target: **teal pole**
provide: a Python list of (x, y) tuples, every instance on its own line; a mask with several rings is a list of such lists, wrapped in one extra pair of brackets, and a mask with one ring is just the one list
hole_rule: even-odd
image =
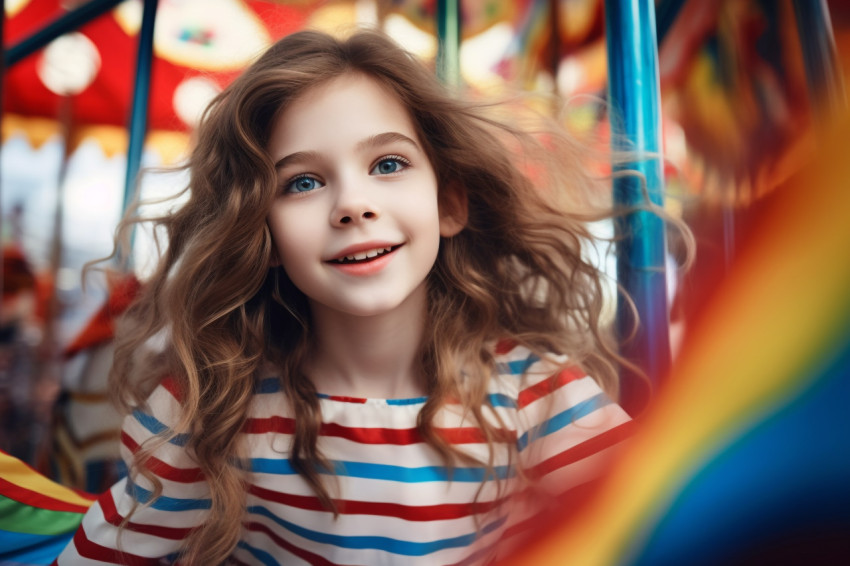
[(27, 56), (44, 47), (53, 40), (66, 33), (74, 30), (112, 9), (123, 0), (91, 0), (58, 18), (19, 42), (5, 51), (5, 61), (7, 66), (11, 66)]
[(452, 86), (460, 85), (460, 53), (461, 29), (460, 0), (438, 0), (436, 13), (437, 25), (438, 46), (436, 70), (438, 78), (446, 84)]
[[(151, 71), (153, 58), (153, 36), (157, 4), (158, 0), (144, 0), (142, 24), (139, 36), (136, 73), (134, 87), (133, 99), (129, 124), (129, 138), (123, 203), (122, 210), (126, 211), (132, 202), (137, 184), (147, 127), (148, 107)], [(128, 267), (132, 265), (132, 252), (135, 236), (135, 229), (130, 236), (130, 249), (126, 250), (129, 255), (126, 259)]]
[[(614, 172), (637, 171), (645, 182), (645, 187), (638, 176), (626, 174), (614, 179), (613, 192), (615, 204), (621, 208), (645, 207), (649, 204), (663, 207), (663, 184), (661, 153), (660, 91), (654, 2), (650, 0), (605, 0), (605, 9), (608, 68), (608, 90), (613, 140), (622, 140), (613, 149), (635, 152), (635, 161), (617, 165)], [(638, 210), (616, 220), (615, 232), (618, 239), (617, 258), (617, 279), (633, 301), (639, 318), (637, 333), (632, 339), (626, 338), (635, 321), (623, 298), (619, 299), (617, 321), (621, 342), (621, 353), (644, 372), (652, 385), (658, 385), (668, 371), (670, 364), (669, 319), (667, 304), (665, 259), (666, 253), (665, 225), (660, 217), (648, 210)], [(640, 394), (639, 385), (634, 379), (622, 379), (622, 391), (624, 399)]]
[(151, 72), (153, 56), (153, 35), (157, 4), (157, 0), (144, 0), (143, 16), (138, 45), (136, 74), (135, 78), (133, 99), (129, 124), (130, 129), (123, 206), (123, 210), (127, 209), (133, 198), (141, 161), (145, 136), (147, 128), (148, 104)]

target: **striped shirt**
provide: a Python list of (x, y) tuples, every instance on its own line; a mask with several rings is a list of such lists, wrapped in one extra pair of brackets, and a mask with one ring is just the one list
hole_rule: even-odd
[[(339, 516), (323, 508), (309, 485), (294, 470), (288, 458), (295, 424), (276, 377), (259, 382), (240, 441), (248, 473), (247, 495), (240, 539), (230, 558), (231, 564), (418, 565), (483, 563), (508, 551), (529, 527), (536, 511), (526, 479), (532, 479), (535, 490), (560, 495), (577, 489), (598, 474), (608, 451), (628, 433), (629, 417), (601, 391), (596, 382), (577, 369), (555, 370), (552, 360), (542, 360), (520, 346), (497, 351), (498, 373), (491, 382), (484, 418), (501, 418), (492, 474), (485, 466), (459, 461), (448, 471), (438, 453), (422, 440), (416, 429), (417, 416), (426, 399), (384, 400), (321, 396), (322, 424), (318, 447), (335, 469), (324, 476), (330, 493), (337, 503)], [(207, 484), (186, 448), (187, 438), (179, 435), (156, 450), (152, 468), (163, 484), (162, 494), (153, 500), (152, 486), (143, 477), (122, 480), (102, 495), (88, 512), (74, 538), (58, 559), (58, 564), (159, 564), (173, 562), (188, 531), (204, 522), (210, 506)], [(145, 411), (137, 410), (124, 421), (122, 455), (128, 461), (142, 443), (176, 423), (181, 403), (167, 380), (152, 393)], [(480, 430), (457, 405), (445, 405), (434, 421), (443, 437), (464, 452), (486, 462), (488, 449)], [(151, 504), (137, 509), (117, 543), (118, 527), (135, 500)], [(512, 458), (507, 443), (516, 445)]]

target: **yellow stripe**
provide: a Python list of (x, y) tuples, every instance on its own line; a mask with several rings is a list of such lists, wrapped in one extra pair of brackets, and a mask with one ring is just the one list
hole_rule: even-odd
[(19, 460), (5, 453), (0, 453), (0, 476), (5, 480), (18, 486), (67, 503), (88, 506), (92, 504), (91, 500), (82, 497), (72, 490), (54, 482), (43, 476)]

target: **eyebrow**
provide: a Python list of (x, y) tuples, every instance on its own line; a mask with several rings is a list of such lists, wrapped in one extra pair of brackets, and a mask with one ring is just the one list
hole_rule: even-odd
[[(398, 142), (409, 144), (415, 149), (421, 151), (419, 144), (414, 140), (407, 136), (398, 132), (383, 132), (369, 137), (357, 143), (356, 150), (360, 152), (368, 149), (375, 148)], [(288, 165), (317, 159), (320, 157), (318, 152), (314, 151), (300, 151), (288, 155), (282, 158), (275, 163), (275, 168), (279, 169)]]

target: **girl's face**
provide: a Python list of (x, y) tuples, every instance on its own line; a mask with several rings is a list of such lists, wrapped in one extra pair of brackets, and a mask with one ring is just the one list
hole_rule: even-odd
[(406, 109), (394, 96), (365, 75), (347, 74), (310, 90), (292, 103), (275, 123), (268, 149), (276, 163), (280, 185), (279, 194), (267, 218), (279, 260), (295, 285), (309, 298), (313, 309), (323, 309), (360, 316), (378, 315), (398, 308), (413, 297), (424, 302), (425, 292), (424, 282), (436, 259), (441, 235), (453, 236), (461, 227), (451, 220), (442, 220), (437, 206), (437, 179)]

